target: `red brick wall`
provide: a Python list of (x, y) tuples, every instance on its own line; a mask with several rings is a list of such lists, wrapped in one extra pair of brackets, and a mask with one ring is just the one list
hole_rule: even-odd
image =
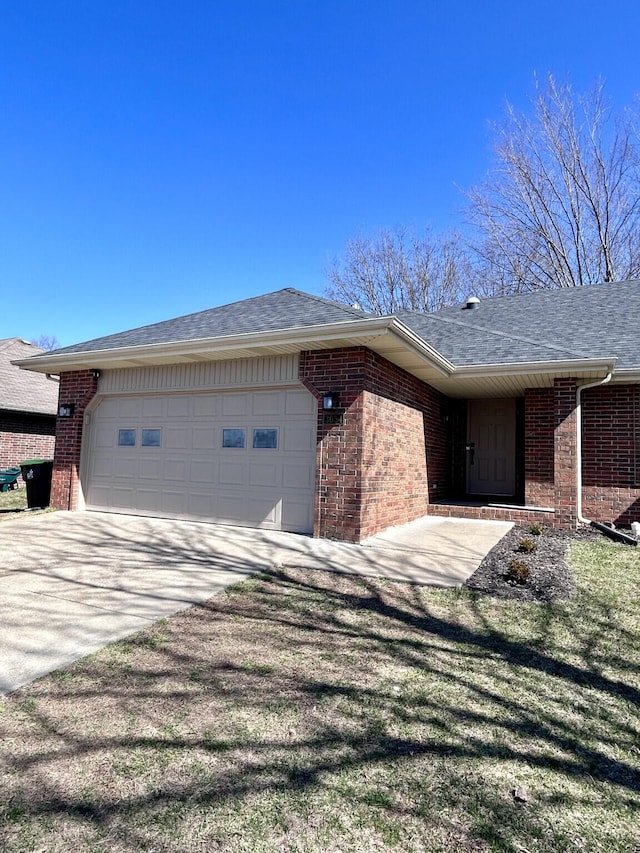
[(404, 523), (427, 514), (428, 510), (428, 472), (424, 414), (420, 410), (369, 392), (363, 392), (363, 443), (361, 481), (361, 516), (360, 535), (365, 538), (389, 527)]
[(586, 390), (582, 395), (583, 515), (589, 519), (603, 522), (612, 521), (618, 525), (627, 526), (633, 521), (640, 521), (640, 385), (614, 385)]
[[(404, 523), (427, 513), (429, 500), (445, 494), (448, 488), (449, 444), (442, 416), (446, 399), (431, 388), (366, 348), (348, 348), (336, 350), (301, 353), (300, 378), (319, 401), (315, 536), (352, 541), (358, 541), (391, 526)], [(340, 393), (340, 406), (344, 413), (341, 424), (326, 423), (321, 407), (321, 395), (329, 390)]]
[(554, 408), (554, 389), (526, 389), (524, 401), (524, 454), (525, 504), (530, 506), (553, 507), (555, 503), (554, 464), (554, 429), (555, 425)]
[[(366, 350), (368, 361), (367, 390), (380, 397), (396, 402), (403, 407), (422, 413), (422, 429), (426, 454), (428, 477), (428, 498), (430, 502), (437, 500), (447, 495), (451, 487), (451, 427), (449, 421), (451, 401), (431, 387), (371, 351)], [(398, 445), (403, 440), (399, 436)], [(398, 436), (397, 430), (393, 435)], [(397, 452), (402, 453), (401, 447)]]
[(56, 430), (57, 437), (52, 480), (51, 506), (57, 509), (72, 510), (78, 508), (79, 470), (82, 441), (84, 411), (97, 391), (97, 381), (90, 370), (65, 372), (61, 374), (59, 399), (60, 403), (73, 404), (75, 408), (73, 418), (58, 418)]
[(577, 472), (577, 424), (576, 401), (576, 382), (572, 379), (555, 379), (554, 384), (554, 406), (555, 410), (554, 431), (554, 463), (555, 505), (554, 525), (562, 527), (575, 527), (577, 523), (577, 505), (576, 494)]
[(0, 468), (14, 467), (23, 461), (36, 458), (53, 458), (55, 443), (55, 417), (22, 414), (2, 411), (0, 415)]

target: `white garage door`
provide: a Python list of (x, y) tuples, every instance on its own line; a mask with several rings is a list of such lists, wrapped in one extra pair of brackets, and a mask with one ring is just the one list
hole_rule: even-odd
[(312, 531), (313, 519), (317, 404), (311, 394), (300, 388), (254, 391), (105, 397), (91, 415), (86, 473), (85, 500), (88, 509), (117, 511), (158, 516), (206, 520), (231, 524), (307, 533)]

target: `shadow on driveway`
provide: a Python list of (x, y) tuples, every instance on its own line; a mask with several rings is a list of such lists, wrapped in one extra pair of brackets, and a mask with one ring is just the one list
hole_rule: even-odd
[(295, 534), (116, 514), (59, 512), (7, 521), (0, 526), (0, 547), (4, 556), (0, 577), (0, 694), (7, 693), (28, 682), (191, 605), (205, 601), (225, 588), (259, 571), (285, 565), (386, 577), (400, 581), (446, 586), (462, 583), (475, 569), (486, 553), (512, 525), (486, 522), (457, 522), (447, 519), (424, 519), (368, 541), (363, 546), (319, 540)]

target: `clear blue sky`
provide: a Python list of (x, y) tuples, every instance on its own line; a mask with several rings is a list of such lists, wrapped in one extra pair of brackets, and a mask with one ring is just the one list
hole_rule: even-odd
[(0, 31), (0, 337), (54, 335), (65, 345), (290, 286), (322, 294), (327, 264), (353, 235), (400, 224), (440, 228), (455, 225), (463, 201), (459, 189), (480, 181), (489, 163), (488, 121), (500, 118), (505, 98), (524, 108), (535, 72), (571, 78), (576, 89), (584, 89), (601, 75), (616, 107), (629, 104), (640, 87), (637, 39), (640, 26), (638, 0), (611, 0), (606, 4), (569, 0), (506, 3), (475, 0), (207, 0), (22, 0), (1, 5)]

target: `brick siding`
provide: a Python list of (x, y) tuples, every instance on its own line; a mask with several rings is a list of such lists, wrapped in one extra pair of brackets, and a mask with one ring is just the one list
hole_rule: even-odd
[(633, 521), (640, 521), (640, 385), (608, 385), (586, 390), (582, 396), (583, 516), (596, 521), (612, 521), (618, 525), (627, 526)]
[[(448, 432), (443, 416), (447, 399), (417, 379), (366, 348), (346, 348), (328, 351), (305, 352), (301, 354), (300, 375), (305, 385), (318, 399), (317, 487), (314, 532), (316, 536), (357, 542), (389, 527), (405, 523), (426, 514), (430, 502), (446, 494), (449, 488), (448, 472), (450, 465)], [(328, 391), (339, 392), (342, 423), (327, 423), (322, 410), (322, 394)]]
[(524, 401), (524, 503), (529, 506), (550, 507), (555, 506), (554, 461), (554, 389), (526, 389)]
[(26, 460), (38, 458), (53, 459), (55, 444), (55, 417), (15, 413), (2, 410), (0, 414), (0, 468), (13, 467)]
[(577, 498), (576, 493), (577, 471), (577, 440), (576, 383), (574, 379), (562, 379), (554, 380), (554, 459), (555, 511), (554, 522), (557, 527), (575, 527), (577, 522)]
[(90, 370), (65, 372), (61, 374), (59, 398), (61, 403), (73, 404), (75, 408), (72, 418), (58, 418), (56, 429), (57, 437), (52, 480), (51, 506), (57, 509), (70, 510), (76, 509), (78, 505), (79, 483), (79, 471), (85, 410), (96, 393), (97, 381)]
[(477, 504), (445, 503), (429, 506), (429, 515), (434, 515), (440, 517), (509, 521), (519, 525), (523, 525), (536, 523), (552, 527), (556, 527), (555, 513), (540, 511), (532, 508), (522, 509), (515, 507), (503, 507)]

